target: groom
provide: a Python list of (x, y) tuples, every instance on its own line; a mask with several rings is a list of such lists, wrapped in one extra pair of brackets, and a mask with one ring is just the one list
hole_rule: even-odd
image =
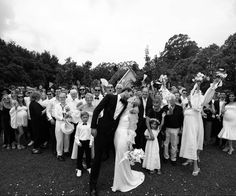
[[(94, 161), (91, 168), (90, 181), (90, 195), (97, 195), (96, 187), (100, 169), (101, 163), (101, 158), (105, 150), (110, 147), (113, 142), (114, 134), (118, 125), (120, 117), (126, 108), (127, 104), (127, 100), (130, 96), (130, 92), (132, 92), (132, 88), (124, 88), (121, 94), (115, 95), (111, 94), (107, 94), (95, 109), (93, 115), (91, 125), (91, 132), (95, 139), (94, 141), (95, 153)], [(99, 119), (99, 114), (103, 109), (103, 116)]]

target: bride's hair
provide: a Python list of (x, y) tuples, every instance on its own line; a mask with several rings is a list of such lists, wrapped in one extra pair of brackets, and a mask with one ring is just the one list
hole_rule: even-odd
[(134, 97), (131, 97), (128, 99), (129, 100), (127, 101), (131, 103), (133, 108), (136, 107), (138, 107), (140, 104), (140, 100), (137, 96), (132, 96)]

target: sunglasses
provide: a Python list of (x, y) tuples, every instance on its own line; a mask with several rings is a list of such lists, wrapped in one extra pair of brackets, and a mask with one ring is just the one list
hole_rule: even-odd
[(95, 89), (96, 92), (100, 91), (100, 89)]
[(80, 89), (80, 91), (82, 90), (86, 90), (84, 89)]

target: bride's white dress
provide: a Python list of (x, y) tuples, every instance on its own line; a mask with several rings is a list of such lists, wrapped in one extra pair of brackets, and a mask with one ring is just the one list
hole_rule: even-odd
[(145, 177), (143, 173), (141, 172), (136, 171), (132, 170), (130, 164), (128, 160), (125, 160), (121, 161), (124, 156), (124, 153), (128, 151), (128, 143), (130, 139), (129, 134), (130, 121), (131, 121), (129, 110), (126, 110), (122, 115), (120, 119), (118, 127), (115, 133), (114, 142), (116, 153), (115, 163), (114, 178), (113, 182), (112, 191), (117, 191), (126, 192), (131, 190), (135, 188), (141, 184), (144, 180)]

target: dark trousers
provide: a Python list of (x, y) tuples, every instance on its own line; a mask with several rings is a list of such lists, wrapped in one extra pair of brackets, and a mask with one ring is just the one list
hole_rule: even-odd
[(4, 127), (3, 131), (4, 135), (4, 144), (10, 145), (15, 139), (13, 138), (15, 138), (14, 129), (11, 128), (10, 124), (8, 125), (7, 123)]
[(135, 142), (135, 148), (143, 148), (141, 149), (145, 150), (146, 140), (146, 139), (144, 135), (145, 130), (147, 129), (146, 124), (146, 118), (141, 118), (143, 119), (139, 119), (139, 121), (137, 125), (136, 133)]
[(34, 145), (34, 149), (39, 149), (41, 144), (42, 144), (42, 136), (40, 130), (41, 129), (33, 129), (33, 134), (34, 142), (33, 147)]
[(102, 156), (106, 149), (109, 148), (110, 145), (113, 141), (114, 135), (109, 135), (109, 136), (101, 134), (97, 133), (99, 134), (95, 137), (94, 143), (95, 151), (95, 156), (92, 164), (90, 178), (90, 189), (96, 189), (96, 187), (100, 171), (101, 164), (102, 158)]
[(72, 153), (74, 141), (75, 131), (76, 133), (76, 128), (78, 123), (71, 123), (74, 125), (74, 129), (72, 133), (70, 135), (70, 139), (69, 148), (69, 152)]
[(83, 155), (85, 152), (86, 159), (86, 163), (87, 169), (91, 168), (91, 148), (89, 146), (90, 140), (81, 141), (80, 139), (80, 141), (82, 145), (83, 146), (78, 146), (77, 162), (77, 169), (82, 170), (83, 168), (82, 163), (83, 159)]

